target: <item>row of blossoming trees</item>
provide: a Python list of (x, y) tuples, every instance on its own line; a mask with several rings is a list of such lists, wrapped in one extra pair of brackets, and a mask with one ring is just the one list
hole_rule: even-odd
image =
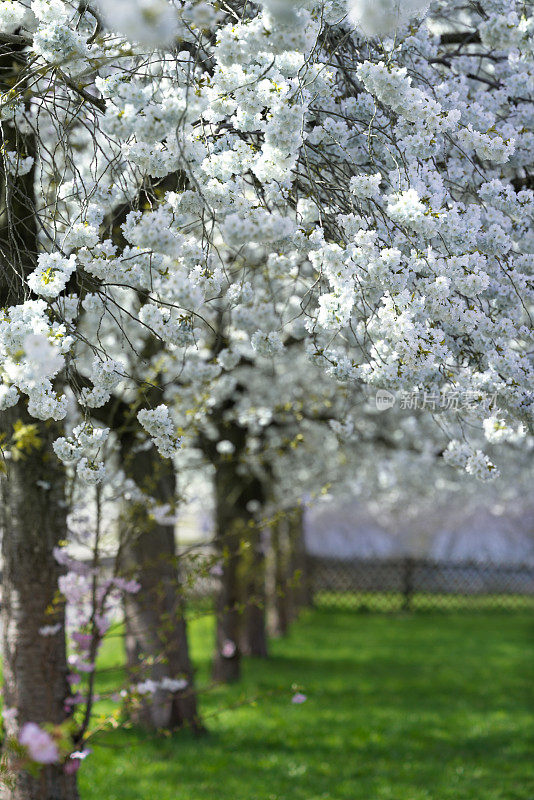
[[(94, 712), (96, 659), (103, 639), (123, 608), (130, 679), (122, 698), (139, 719), (156, 727), (201, 726), (196, 707), (173, 527), (176, 508), (199, 473), (213, 485), (214, 550), (206, 567), (219, 581), (214, 676), (221, 681), (238, 677), (241, 651), (265, 654), (265, 543), (271, 541), (271, 594), (283, 627), (283, 598), (299, 569), (301, 498), (345, 485), (376, 498), (384, 468), (431, 490), (433, 470), (463, 472), (464, 480), (496, 478), (500, 463), (523, 463), (529, 452), (532, 411), (532, 284), (533, 22), (527, 7), (508, 0), (434, 3), (325, 0), (288, 1), (120, 0), (96, 3), (64, 0), (0, 1), (1, 234), (0, 395), (2, 449), (3, 621), (5, 796), (23, 800), (76, 798), (76, 770), (83, 758)], [(380, 415), (373, 400), (377, 391), (388, 401), (411, 398)], [(66, 604), (70, 656), (66, 659)]]

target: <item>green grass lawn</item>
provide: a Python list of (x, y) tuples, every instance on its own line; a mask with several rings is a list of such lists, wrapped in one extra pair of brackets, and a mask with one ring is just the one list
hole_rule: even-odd
[[(474, 594), (470, 595), (429, 593), (414, 593), (409, 601), (409, 610), (444, 612), (473, 612), (477, 611), (496, 612), (508, 611), (519, 612), (534, 612), (534, 595), (504, 594)], [(315, 604), (321, 607), (354, 610), (396, 612), (405, 610), (406, 601), (401, 592), (341, 592), (321, 591), (315, 594)]]
[[(203, 694), (202, 706), (211, 734), (199, 740), (184, 732), (166, 740), (131, 730), (101, 735), (93, 740), (94, 751), (80, 772), (82, 800), (405, 800), (532, 800), (534, 796), (534, 689), (534, 632), (531, 614), (424, 614), (409, 616), (366, 615), (327, 609), (307, 613), (285, 641), (274, 642), (269, 662), (248, 661), (243, 682), (238, 687), (214, 689)], [(192, 625), (193, 652), (200, 686), (208, 686), (208, 668), (212, 642), (212, 620), (203, 618)], [(309, 696), (304, 705), (290, 703), (293, 683)], [(116, 656), (113, 648), (107, 650), (108, 667)]]

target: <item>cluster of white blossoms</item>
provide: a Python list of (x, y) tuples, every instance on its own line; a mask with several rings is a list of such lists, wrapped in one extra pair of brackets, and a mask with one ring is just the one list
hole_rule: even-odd
[[(12, 97), (1, 112), (27, 134), (39, 113), (43, 139), (35, 160), (43, 251), (26, 281), (30, 297), (16, 309), (38, 309), (40, 331), (76, 365), (75, 393), (85, 418), (117, 394), (139, 407), (148, 386), (161, 390), (162, 405), (137, 417), (164, 456), (173, 456), (179, 446), (176, 429), (209, 425), (209, 415), (243, 385), (241, 369), (258, 369), (258, 375), (298, 349), (328, 376), (351, 385), (412, 392), (476, 392), (497, 397), (491, 414), (516, 428), (533, 414), (533, 379), (530, 319), (534, 197), (528, 175), (534, 141), (530, 101), (533, 65), (531, 16), (493, 0), (465, 12), (466, 43), (455, 29), (434, 34), (431, 11), (428, 24), (417, 21), (427, 8), (423, 2), (312, 0), (282, 4), (274, 0), (228, 9), (206, 0), (136, 0), (102, 5), (102, 29), (90, 12), (66, 0), (36, 0), (23, 28), (39, 64), (49, 64), (63, 93), (77, 103), (78, 127), (47, 101), (52, 88), (38, 84), (29, 110)], [(15, 359), (25, 337), (0, 351), (4, 387), (0, 401), (6, 407), (31, 385), (14, 379)], [(250, 402), (240, 407), (241, 420), (255, 430), (276, 417), (275, 408)], [(51, 382), (60, 372), (44, 376), (39, 403), (36, 383), (32, 384), (33, 406), (44, 419), (47, 397), (56, 419), (60, 411)], [(458, 466), (476, 475), (484, 473), (475, 449)], [(470, 427), (481, 431), (487, 408), (466, 411)], [(450, 437), (460, 439), (458, 416), (450, 415)], [(454, 3), (446, 7), (450, 20), (463, 13)], [(17, 312), (11, 308), (4, 323), (8, 328)], [(394, 41), (374, 37), (395, 32)]]
[(65, 356), (71, 348), (73, 339), (67, 335), (65, 325), (58, 323), (51, 323), (46, 314), (46, 303), (41, 300), (30, 300), (23, 304), (10, 307), (0, 312), (0, 374), (2, 378), (0, 401), (2, 409), (14, 406), (18, 401), (20, 392), (27, 396), (29, 413), (39, 419), (64, 419), (67, 409), (67, 400), (65, 396), (56, 392), (53, 385), (53, 380), (65, 365)]
[(114, 0), (110, 3), (103, 0), (98, 0), (98, 8), (109, 28), (129, 40), (138, 42), (149, 48), (161, 48), (171, 45), (178, 32), (178, 18), (176, 10), (167, 0), (138, 0), (132, 3), (128, 0)]
[(23, 24), (27, 21), (28, 13), (28, 9), (23, 3), (18, 0), (1, 0), (0, 5), (0, 29), (4, 32), (9, 34), (13, 33)]
[(471, 151), (475, 151), (480, 159), (498, 164), (503, 164), (509, 161), (515, 150), (515, 139), (513, 138), (506, 140), (497, 135), (492, 136), (475, 130), (474, 131), (470, 123), (466, 128), (459, 131), (458, 136), (458, 141), (464, 150)]
[(461, 442), (457, 440), (453, 440), (449, 444), (444, 454), (445, 461), (452, 466), (459, 468), (464, 468), (466, 472), (483, 481), (491, 480), (499, 476), (499, 472), (488, 456), (480, 449), (475, 450), (466, 442)]
[(123, 374), (120, 364), (113, 359), (109, 358), (101, 358), (97, 355), (93, 360), (89, 378), (93, 385), (92, 388), (83, 388), (80, 395), (82, 401), (88, 408), (98, 408), (104, 405), (110, 398), (113, 391), (121, 381)]
[[(176, 679), (165, 677), (161, 680), (157, 681), (150, 679), (135, 684), (132, 688), (133, 692), (139, 695), (153, 695), (158, 691), (164, 691), (174, 693), (181, 691), (187, 688), (189, 682), (185, 679)], [(127, 694), (126, 690), (124, 693)]]
[(252, 348), (261, 355), (266, 357), (273, 356), (282, 351), (284, 346), (281, 337), (276, 331), (272, 331), (266, 334), (262, 331), (258, 331), (252, 335), (251, 342)]
[(349, 20), (368, 36), (386, 36), (394, 34), (397, 29), (414, 17), (418, 17), (425, 14), (430, 4), (430, 0), (349, 0), (348, 6)]
[(89, 423), (82, 423), (74, 428), (71, 435), (67, 437), (61, 437), (55, 441), (53, 446), (56, 454), (65, 465), (75, 465), (77, 474), (82, 482), (91, 485), (95, 485), (101, 482), (105, 475), (105, 466), (104, 461), (98, 459), (103, 456), (103, 449), (110, 432), (109, 428), (98, 428)]
[(483, 427), (485, 438), (490, 442), (496, 444), (504, 442), (519, 442), (525, 437), (526, 433), (524, 425), (510, 426), (504, 419), (493, 416), (484, 420)]
[(144, 409), (139, 412), (137, 417), (142, 426), (149, 434), (152, 438), (156, 447), (163, 457), (172, 457), (181, 445), (181, 439), (177, 435), (173, 421), (168, 406), (161, 405), (153, 410)]
[(38, 267), (28, 276), (28, 287), (36, 294), (49, 299), (55, 298), (64, 290), (69, 279), (76, 269), (76, 259), (75, 255), (71, 255), (68, 259), (63, 257), (60, 253), (54, 253), (50, 254), (40, 254), (38, 257)]
[(358, 199), (363, 200), (377, 197), (380, 193), (380, 186), (382, 179), (381, 173), (369, 175), (368, 174), (356, 175), (351, 178), (349, 186), (351, 191)]
[(11, 151), (3, 150), (2, 155), (2, 160), (7, 173), (21, 177), (29, 173), (35, 162), (33, 156), (22, 156), (15, 151)]
[(490, 12), (487, 17), (480, 25), (480, 35), (482, 43), (492, 50), (506, 51), (515, 49), (526, 43), (525, 39), (532, 34), (532, 21), (525, 16), (519, 16), (516, 10), (507, 11), (503, 8), (499, 8), (497, 12)]

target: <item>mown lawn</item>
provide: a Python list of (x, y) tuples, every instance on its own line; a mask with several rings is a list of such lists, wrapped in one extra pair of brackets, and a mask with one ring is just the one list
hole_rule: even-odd
[[(531, 614), (423, 614), (408, 616), (364, 615), (333, 610), (307, 612), (286, 640), (273, 643), (269, 662), (248, 661), (242, 685), (206, 691), (201, 702), (210, 734), (197, 740), (186, 732), (169, 739), (154, 738), (135, 729), (101, 735), (92, 742), (94, 751), (80, 772), (82, 800), (391, 800), (532, 800), (534, 796), (534, 630)], [(200, 686), (207, 686), (212, 637), (212, 620), (202, 619), (192, 625), (193, 650)], [(291, 704), (292, 685), (298, 685), (309, 697), (304, 705)], [(117, 653), (107, 649), (108, 667)]]

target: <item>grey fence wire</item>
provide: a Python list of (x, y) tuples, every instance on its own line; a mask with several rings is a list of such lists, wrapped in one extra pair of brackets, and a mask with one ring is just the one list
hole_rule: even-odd
[[(307, 555), (303, 572), (296, 575), (287, 575), (286, 592), (296, 591), (307, 598), (305, 604), (365, 612), (436, 611), (458, 611), (465, 610), (534, 612), (534, 563), (509, 565), (476, 561), (450, 561), (411, 557), (366, 559), (360, 558), (345, 559), (313, 555)], [(203, 543), (180, 555), (180, 585), (185, 599), (195, 604), (204, 600), (210, 606), (220, 587), (220, 575), (209, 567), (213, 560), (213, 551)], [(102, 563), (111, 570), (114, 558), (105, 558)]]
[(386, 612), (428, 610), (534, 611), (534, 565), (506, 565), (478, 562), (436, 561), (424, 558), (358, 559), (345, 560), (315, 556), (308, 556), (306, 579), (314, 604), (320, 607), (334, 607), (364, 611), (382, 611)]

